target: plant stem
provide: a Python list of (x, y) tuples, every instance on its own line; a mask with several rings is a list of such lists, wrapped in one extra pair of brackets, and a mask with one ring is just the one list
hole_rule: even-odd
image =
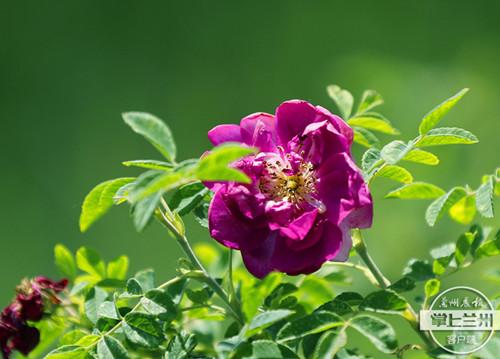
[(352, 268), (357, 270), (361, 272), (373, 285), (378, 286), (378, 282), (375, 278), (371, 272), (367, 267), (357, 264), (349, 262), (327, 262), (326, 265), (329, 266), (335, 266)]
[[(230, 313), (240, 324), (244, 324), (244, 319), (241, 313), (238, 309), (234, 308), (227, 294), (220, 285), (208, 272), (197, 257), (186, 237), (180, 233), (174, 224), (172, 224), (170, 220), (164, 212), (160, 210), (161, 217), (161, 221), (171, 232), (187, 256), (192, 265), (198, 270), (202, 272), (207, 281), (206, 283), (220, 298), (225, 304)], [(166, 206), (166, 203), (162, 200), (163, 205)]]
[[(385, 277), (371, 257), (368, 252), (361, 233), (360, 229), (353, 229), (353, 245), (356, 251), (366, 265), (368, 269), (373, 275), (381, 288), (386, 289), (391, 285), (391, 282)], [(428, 348), (433, 348), (435, 345), (426, 332), (420, 330), (418, 316), (409, 302), (407, 309), (403, 312), (403, 316), (409, 323), (414, 330), (424, 342)]]
[(356, 251), (376, 280), (381, 288), (385, 289), (390, 286), (390, 282), (382, 273), (369, 254), (360, 231), (359, 229), (354, 229), (352, 233), (353, 233), (353, 244)]

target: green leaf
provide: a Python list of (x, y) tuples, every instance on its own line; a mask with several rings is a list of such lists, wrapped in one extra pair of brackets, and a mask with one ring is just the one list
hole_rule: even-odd
[(333, 298), (347, 303), (350, 305), (355, 306), (360, 304), (363, 300), (364, 299), (362, 295), (358, 293), (354, 292), (344, 292)]
[(496, 256), (500, 255), (500, 232), (499, 230), (496, 234), (494, 239), (484, 241), (474, 253), (474, 257), (475, 259), (479, 259), (485, 257), (489, 257)]
[(383, 104), (384, 102), (382, 97), (379, 93), (374, 90), (365, 90), (363, 93), (362, 98), (358, 107), (356, 114), (363, 114), (378, 106)]
[(88, 347), (88, 346), (92, 345), (98, 341), (100, 337), (98, 335), (94, 334), (88, 334), (90, 335), (86, 335), (78, 340), (76, 343), (76, 345), (84, 347)]
[(429, 252), (434, 259), (432, 266), (432, 271), (437, 275), (442, 275), (446, 270), (455, 256), (456, 247), (456, 243), (449, 243), (433, 249)]
[(135, 279), (139, 282), (141, 287), (144, 292), (146, 292), (155, 288), (155, 275), (154, 270), (150, 269), (147, 269), (140, 271), (135, 275)]
[(367, 356), (360, 354), (359, 354), (357, 349), (347, 349), (343, 348), (336, 354), (338, 355), (334, 358), (337, 359), (373, 359), (373, 357), (371, 356)]
[(85, 314), (90, 321), (95, 324), (98, 319), (98, 309), (101, 305), (101, 304), (105, 302), (108, 296), (107, 292), (103, 289), (98, 287), (92, 287), (85, 297), (84, 309), (85, 307)]
[(438, 165), (439, 163), (439, 159), (437, 156), (430, 152), (419, 149), (414, 149), (410, 151), (402, 158), (402, 160), (412, 162), (428, 165)]
[(250, 336), (260, 330), (264, 329), (269, 326), (295, 313), (291, 310), (281, 309), (276, 310), (272, 310), (261, 313), (254, 317), (250, 323), (248, 329), (247, 336)]
[(364, 152), (364, 153), (362, 157), (361, 166), (364, 173), (366, 173), (370, 172), (380, 159), (381, 159), (380, 150), (379, 150), (375, 148), (371, 148)]
[(372, 342), (377, 349), (385, 353), (391, 353), (395, 351), (397, 347), (396, 333), (390, 324), (378, 318), (368, 315), (362, 315), (354, 317), (350, 321), (350, 326), (355, 329)]
[(173, 210), (179, 213), (179, 215), (183, 216), (191, 212), (194, 208), (198, 206), (205, 196), (209, 191), (207, 187), (200, 182), (194, 182), (182, 186), (174, 193), (169, 203), (169, 207)]
[(50, 352), (44, 359), (84, 359), (88, 356), (85, 348), (77, 345), (66, 345), (58, 348)]
[(493, 176), (487, 176), (487, 178), (480, 187), (476, 190), (476, 204), (477, 210), (483, 217), (490, 218), (494, 218), (494, 206), (493, 202), (494, 198), (494, 187), (495, 185)]
[(107, 289), (124, 289), (126, 286), (126, 282), (127, 281), (118, 279), (110, 278), (106, 278), (96, 283), (96, 285), (102, 288)]
[(165, 161), (151, 160), (133, 160), (131, 161), (126, 161), (122, 162), (123, 165), (129, 167), (136, 167), (155, 170), (170, 170), (174, 167), (171, 163), (163, 162)]
[(458, 144), (474, 144), (479, 142), (478, 138), (470, 132), (466, 130), (459, 128), (437, 128), (432, 130), (431, 130), (424, 136), (419, 138), (416, 143), (416, 147), (423, 147), (443, 145)]
[(376, 177), (383, 177), (402, 183), (408, 184), (413, 182), (413, 177), (409, 171), (402, 167), (394, 165), (387, 165), (380, 168), (375, 174)]
[(411, 147), (401, 141), (397, 140), (389, 143), (382, 148), (381, 153), (381, 158), (389, 164), (395, 164), (405, 157)]
[(476, 235), (475, 233), (466, 232), (460, 236), (456, 243), (455, 256), (456, 263), (460, 266), (464, 261), (466, 257), (469, 252)]
[(136, 179), (128, 177), (129, 178), (119, 178), (103, 182), (92, 189), (85, 198), (82, 207), (79, 223), (81, 232), (85, 232), (94, 222), (100, 218), (113, 206), (114, 202), (113, 198), (118, 189), (127, 184), (132, 182)]
[(389, 288), (390, 289), (398, 293), (400, 293), (410, 291), (414, 289), (416, 285), (414, 279), (405, 276), (399, 280), (390, 285)]
[(153, 217), (154, 213), (160, 202), (162, 197), (162, 192), (157, 192), (136, 202), (133, 206), (132, 214), (134, 226), (138, 232), (142, 231), (151, 221)]
[(198, 290), (190, 289), (186, 289), (186, 294), (189, 299), (195, 304), (203, 304), (207, 302), (210, 298), (213, 293), (209, 288), (206, 287)]
[(77, 269), (75, 260), (73, 255), (68, 248), (61, 244), (57, 244), (54, 249), (55, 263), (60, 272), (65, 276), (73, 280), (77, 274)]
[(134, 328), (139, 329), (151, 335), (159, 338), (163, 337), (161, 325), (156, 321), (155, 316), (149, 314), (138, 312), (131, 312), (126, 315), (124, 319), (127, 324)]
[(460, 90), (457, 94), (446, 100), (442, 103), (425, 115), (420, 124), (419, 129), (420, 134), (422, 135), (426, 134), (437, 125), (440, 121), (459, 100), (468, 92), (469, 88), (465, 88)]
[(99, 255), (95, 250), (86, 247), (82, 247), (77, 250), (76, 255), (76, 263), (78, 268), (83, 271), (91, 275), (100, 279), (104, 279), (106, 275), (106, 271), (105, 264), (101, 259)]
[(167, 352), (164, 359), (189, 359), (193, 357), (189, 354), (197, 347), (197, 340), (194, 334), (188, 334), (181, 332), (171, 339), (168, 345)]
[(187, 281), (187, 279), (181, 279), (176, 282), (168, 286), (166, 290), (167, 294), (169, 294), (175, 304), (178, 305), (182, 299), (182, 298)]
[(441, 282), (437, 279), (429, 279), (425, 284), (424, 289), (426, 298), (430, 298), (436, 296), (439, 292), (440, 288), (440, 284)]
[(75, 329), (66, 333), (61, 337), (59, 341), (59, 345), (63, 346), (66, 345), (70, 345), (74, 344), (79, 340), (88, 334), (88, 333), (84, 331), (81, 329)]
[(282, 354), (277, 344), (272, 341), (268, 340), (258, 340), (251, 343), (252, 350), (252, 355), (249, 357), (245, 356), (245, 358), (258, 359), (278, 359), (283, 358)]
[(399, 131), (392, 126), (390, 122), (380, 115), (376, 114), (365, 114), (363, 115), (357, 116), (350, 119), (346, 122), (351, 126), (354, 126), (363, 128), (369, 130), (375, 131), (386, 134), (393, 135), (398, 135)]
[(477, 224), (473, 224), (469, 230), (469, 232), (474, 234), (475, 236), (469, 252), (474, 256), (476, 251), (488, 236), (488, 232), (487, 228), (483, 229), (480, 225)]
[(324, 333), (319, 339), (312, 357), (314, 359), (334, 358), (335, 354), (343, 347), (347, 344), (347, 336), (344, 329), (343, 331), (342, 329), (338, 331), (329, 331)]
[(435, 276), (432, 269), (432, 265), (426, 261), (414, 259), (411, 259), (403, 271), (403, 275), (407, 276), (417, 281), (424, 281), (431, 278)]
[(129, 265), (129, 261), (128, 257), (123, 255), (108, 263), (107, 268), (107, 278), (123, 280), (125, 279), (128, 271)]
[(370, 131), (361, 127), (353, 127), (354, 135), (354, 142), (368, 148), (374, 147), (378, 147), (380, 142), (379, 141), (377, 137)]
[(195, 219), (202, 227), (207, 228), (208, 228), (208, 213), (209, 203), (207, 202), (208, 203), (203, 203), (194, 209), (193, 214)]
[(292, 350), (285, 346), (274, 342), (270, 340), (256, 340), (251, 343), (251, 356), (244, 355), (242, 358), (251, 359), (281, 359), (285, 358), (290, 359), (297, 359), (299, 358)]
[(209, 153), (200, 160), (196, 170), (196, 177), (201, 181), (232, 181), (244, 183), (250, 183), (251, 181), (249, 177), (239, 170), (229, 167), (235, 161), (256, 152), (254, 148), (245, 147), (240, 144), (234, 143), (225, 143), (216, 147)]
[(121, 318), (120, 317), (114, 302), (112, 301), (103, 301), (99, 306), (97, 312), (97, 317), (100, 318), (105, 318), (114, 320), (118, 320)]
[(355, 312), (354, 311), (350, 305), (346, 302), (338, 299), (334, 299), (322, 304), (316, 309), (313, 311), (323, 311), (332, 312), (341, 316), (348, 314)]
[(441, 196), (446, 193), (440, 188), (432, 184), (421, 182), (413, 182), (413, 183), (405, 185), (397, 189), (392, 191), (385, 196), (385, 198), (415, 199), (433, 199)]
[(177, 314), (177, 310), (174, 302), (171, 296), (166, 292), (162, 290), (156, 289), (152, 289), (146, 293), (145, 297), (141, 301), (143, 307), (151, 314), (157, 316), (162, 320), (166, 321), (170, 321), (174, 319)]
[(345, 323), (342, 318), (336, 314), (324, 311), (318, 311), (304, 317), (293, 320), (284, 325), (277, 334), (277, 338), (279, 342), (286, 342), (292, 340), (299, 339), (305, 336), (322, 332), (335, 327), (341, 326)]
[(444, 213), (450, 210), (450, 208), (467, 194), (465, 188), (461, 187), (455, 187), (451, 189), (451, 190), (435, 200), (427, 208), (425, 217), (427, 222), (429, 226), (434, 226), (437, 221), (441, 218)]
[(390, 290), (382, 290), (375, 292), (371, 293), (367, 296), (365, 298), (361, 304), (359, 305), (360, 309), (383, 313), (392, 314), (398, 314), (403, 311), (407, 309), (408, 304), (404, 298), (400, 296), (395, 292)]
[[(306, 299), (309, 305), (313, 307), (317, 307), (317, 305), (321, 304), (329, 300), (333, 297), (334, 293), (331, 285), (328, 281), (322, 278), (315, 276), (307, 276), (302, 282), (300, 286), (300, 291), (297, 296), (299, 300)], [(314, 296), (311, 296), (311, 293), (314, 293)]]
[(130, 192), (133, 190), (136, 184), (136, 181), (134, 181), (124, 185), (118, 189), (113, 197), (113, 201), (115, 205), (119, 205), (127, 201), (128, 201)]
[(476, 214), (476, 205), (475, 203), (476, 199), (475, 194), (469, 194), (461, 199), (457, 202), (450, 208), (449, 213), (450, 217), (457, 222), (465, 225), (470, 224), (473, 220)]
[(118, 340), (111, 336), (106, 335), (98, 342), (97, 349), (97, 355), (98, 359), (125, 359), (129, 358), (127, 351), (124, 347)]
[(354, 101), (352, 94), (348, 91), (343, 89), (336, 85), (329, 85), (327, 88), (328, 96), (334, 101), (340, 112), (342, 117), (346, 120), (350, 117)]
[(154, 316), (148, 314), (136, 312), (130, 312), (124, 317), (125, 322), (122, 326), (126, 338), (135, 345), (142, 347), (153, 349), (156, 349), (164, 339), (161, 325), (156, 321)]
[(143, 290), (138, 280), (134, 278), (130, 278), (127, 282), (126, 287), (127, 292), (132, 295), (139, 295), (143, 294)]
[(192, 173), (187, 169), (183, 170), (166, 172), (155, 175), (153, 174), (147, 179), (145, 181), (144, 185), (134, 187), (134, 190), (130, 193), (129, 198), (131, 202), (136, 203), (149, 197), (157, 198), (164, 193), (182, 185), (190, 182), (194, 180)]
[(145, 137), (169, 162), (174, 162), (176, 155), (176, 146), (171, 132), (168, 126), (163, 121), (151, 114), (139, 112), (128, 112), (123, 114), (122, 115), (125, 123), (131, 127), (133, 131)]
[(264, 303), (265, 307), (270, 308), (275, 308), (283, 298), (285, 298), (289, 295), (298, 291), (298, 288), (294, 285), (290, 283), (281, 283), (275, 287), (271, 293), (265, 298)]

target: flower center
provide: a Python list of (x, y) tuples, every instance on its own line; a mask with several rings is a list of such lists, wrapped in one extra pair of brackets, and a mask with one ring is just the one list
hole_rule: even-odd
[(316, 187), (317, 179), (315, 175), (313, 163), (295, 160), (293, 165), (289, 162), (292, 162), (288, 155), (284, 158), (264, 160), (264, 170), (259, 182), (259, 187), (262, 193), (271, 200), (289, 202), (300, 208), (302, 204), (308, 203), (314, 206), (322, 213), (326, 210), (324, 204), (316, 198), (317, 192)]

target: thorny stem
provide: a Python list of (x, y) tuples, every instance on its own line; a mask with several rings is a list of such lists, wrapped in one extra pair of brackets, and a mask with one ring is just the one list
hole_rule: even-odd
[[(244, 324), (244, 319), (241, 311), (234, 307), (227, 294), (216, 280), (212, 277), (211, 277), (194, 252), (185, 235), (181, 234), (174, 224), (171, 221), (164, 212), (160, 210), (161, 221), (171, 232), (187, 256), (192, 265), (198, 270), (202, 272), (207, 281), (206, 284), (216, 293), (226, 306), (229, 312), (240, 324)], [(162, 203), (165, 208), (165, 210), (171, 213), (163, 198)]]
[[(391, 282), (385, 277), (371, 257), (368, 252), (360, 230), (355, 228), (353, 231), (353, 245), (356, 251), (367, 267), (376, 279), (381, 288), (386, 289), (391, 285)], [(428, 347), (431, 348), (436, 347), (426, 332), (420, 330), (418, 316), (409, 302), (407, 309), (403, 312), (403, 316), (409, 323), (414, 330)]]

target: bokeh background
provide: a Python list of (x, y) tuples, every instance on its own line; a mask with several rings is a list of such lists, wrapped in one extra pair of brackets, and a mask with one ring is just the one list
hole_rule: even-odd
[[(432, 107), (465, 86), (472, 90), (446, 118), (444, 123), (469, 128), (482, 140), (478, 145), (435, 148), (442, 161), (440, 168), (411, 166), (415, 176), (447, 188), (468, 183), (477, 187), (482, 173), (491, 173), (500, 164), (498, 140), (500, 131), (500, 24), (498, 17), (500, 2), (492, 1), (304, 1), (91, 1), (62, 2), (8, 1), (0, 2), (0, 166), (0, 308), (11, 299), (14, 287), (22, 277), (43, 274), (57, 277), (52, 258), (53, 245), (60, 242), (73, 249), (85, 244), (99, 250), (108, 260), (125, 253), (130, 256), (133, 269), (153, 266), (161, 277), (171, 274), (181, 251), (157, 224), (140, 234), (135, 232), (125, 207), (116, 209), (84, 235), (79, 233), (77, 224), (81, 201), (89, 189), (102, 180), (137, 173), (120, 165), (120, 161), (160, 157), (141, 137), (134, 134), (121, 122), (120, 112), (131, 110), (149, 111), (163, 118), (172, 129), (177, 140), (181, 159), (198, 156), (209, 146), (205, 133), (215, 124), (237, 122), (244, 115), (258, 111), (272, 112), (283, 99), (301, 98), (337, 111), (325, 93), (326, 84), (337, 83), (359, 96), (364, 88), (377, 89), (387, 100), (381, 111), (403, 132), (405, 140), (415, 136), (420, 118)], [(434, 228), (427, 228), (423, 217), (427, 203), (383, 200), (383, 193), (394, 185), (381, 181), (374, 191), (376, 202), (375, 227), (366, 235), (373, 256), (390, 278), (396, 279), (409, 257), (425, 257), (429, 249), (457, 238), (464, 229), (445, 218)], [(483, 272), (498, 265), (493, 258), (449, 279), (446, 285), (471, 285), (493, 296), (497, 287), (482, 278)], [(194, 240), (211, 241), (191, 220), (188, 230)], [(353, 285), (368, 291), (361, 280)], [(494, 225), (496, 220), (482, 222)]]

